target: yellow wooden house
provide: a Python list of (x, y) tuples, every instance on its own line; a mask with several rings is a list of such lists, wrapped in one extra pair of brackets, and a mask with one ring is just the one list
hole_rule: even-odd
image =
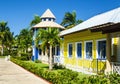
[[(105, 73), (113, 71), (113, 70), (119, 73), (120, 69), (119, 69), (120, 67), (118, 67), (120, 61), (120, 22), (120, 8), (116, 8), (116, 9), (100, 14), (93, 17), (76, 26), (72, 28), (68, 29), (65, 30), (60, 33), (60, 36), (64, 38), (64, 41), (60, 51), (61, 51), (61, 60), (62, 62), (66, 67), (71, 69), (74, 70), (86, 73)], [(116, 67), (115, 63), (117, 63), (118, 64)], [(114, 68), (116, 68), (117, 66), (117, 69)]]

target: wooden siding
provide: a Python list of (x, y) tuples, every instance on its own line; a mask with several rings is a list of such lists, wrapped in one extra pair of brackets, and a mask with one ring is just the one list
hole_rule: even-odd
[[(95, 69), (93, 68), (97, 66), (96, 64), (96, 60), (93, 59), (96, 59), (97, 55), (96, 57), (97, 53), (96, 55), (97, 50), (96, 52), (97, 48), (97, 44), (96, 41), (102, 39), (106, 39), (106, 34), (102, 34), (101, 32), (92, 32), (88, 30), (84, 30), (86, 31), (83, 31), (71, 34), (64, 36), (64, 59), (65, 57), (64, 62), (65, 65), (70, 64), (68, 65), (83, 67), (88, 69), (92, 69), (90, 68)], [(85, 54), (84, 49), (85, 51), (84, 47), (85, 49), (85, 41), (92, 41), (92, 59), (87, 59), (85, 58)], [(75, 53), (76, 52), (75, 49), (75, 43), (77, 42), (81, 42), (82, 44), (82, 58), (76, 58)], [(72, 58), (69, 58), (68, 55), (68, 43), (72, 43), (73, 45), (73, 50), (72, 54), (73, 52)], [(102, 67), (98, 67), (99, 69), (104, 67), (104, 64), (100, 62), (99, 61), (99, 65), (103, 66)]]

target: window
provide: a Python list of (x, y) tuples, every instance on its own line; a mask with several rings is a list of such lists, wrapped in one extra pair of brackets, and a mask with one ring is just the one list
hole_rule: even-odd
[(98, 44), (97, 47), (98, 58), (102, 59), (106, 59), (106, 40), (100, 40), (102, 41), (98, 41), (97, 44)]
[(71, 57), (72, 57), (72, 55), (73, 45), (72, 44), (68, 44), (68, 56)]
[(42, 55), (42, 51), (43, 50), (39, 49), (39, 55)]
[(46, 21), (46, 18), (43, 18), (43, 21)]
[(54, 48), (53, 46), (52, 51), (53, 57), (55, 54), (55, 46)]
[(51, 21), (51, 18), (48, 18), (48, 21)]
[(85, 42), (85, 51), (86, 59), (91, 59), (92, 57), (92, 42), (90, 40), (89, 42)]
[(60, 46), (56, 46), (56, 55), (59, 56), (60, 56)]
[(82, 43), (78, 42), (80, 43), (76, 43), (76, 56), (77, 58), (81, 58), (82, 56)]

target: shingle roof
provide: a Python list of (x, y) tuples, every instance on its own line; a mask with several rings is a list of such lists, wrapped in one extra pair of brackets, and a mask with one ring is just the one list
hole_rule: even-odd
[(47, 9), (43, 14), (41, 17), (42, 18), (54, 18), (55, 19), (56, 18), (50, 10), (51, 9)]
[(35, 28), (49, 28), (47, 27), (57, 28), (64, 29), (64, 27), (60, 25), (55, 22), (51, 21), (45, 21), (41, 22), (37, 24), (34, 26), (32, 27)]
[(66, 35), (71, 33), (79, 31), (90, 28), (96, 26), (108, 23), (116, 23), (120, 22), (120, 7), (118, 8), (117, 8), (113, 10), (100, 14), (93, 17), (87, 20), (72, 28), (65, 30), (60, 33), (60, 36)]

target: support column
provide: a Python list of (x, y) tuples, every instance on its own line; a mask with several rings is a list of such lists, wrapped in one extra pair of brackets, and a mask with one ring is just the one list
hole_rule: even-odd
[(35, 45), (36, 33), (37, 32), (36, 28), (32, 31), (34, 32), (32, 45), (33, 47), (33, 52), (32, 59), (33, 61), (38, 60), (38, 55), (39, 53), (37, 47)]
[(106, 44), (107, 42), (106, 51), (106, 57), (107, 55), (106, 64), (106, 68), (105, 73), (110, 73), (112, 71), (110, 62), (111, 56), (111, 38), (109, 32), (107, 35), (107, 39)]

